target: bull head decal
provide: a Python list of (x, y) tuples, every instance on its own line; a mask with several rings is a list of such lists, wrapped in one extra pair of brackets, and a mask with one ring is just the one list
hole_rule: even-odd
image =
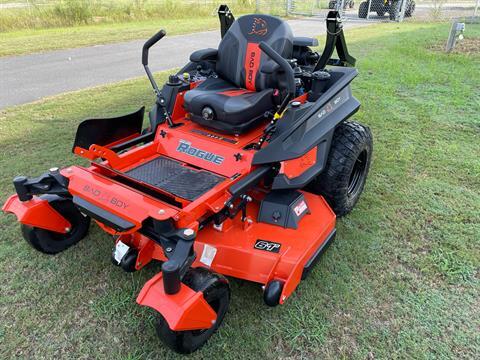
[(260, 18), (254, 18), (254, 20), (252, 24), (252, 27), (251, 32), (247, 33), (250, 35), (257, 35), (262, 36), (266, 35), (268, 30), (267, 27), (267, 23), (264, 19)]

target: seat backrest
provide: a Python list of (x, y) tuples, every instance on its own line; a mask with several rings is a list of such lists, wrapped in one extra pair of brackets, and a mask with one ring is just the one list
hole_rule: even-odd
[(259, 71), (263, 64), (268, 61), (272, 61), (267, 55), (263, 53), (259, 47), (260, 42), (265, 42), (285, 58), (291, 59), (293, 50), (293, 35), (289, 25), (281, 19), (272, 16), (260, 14), (253, 14), (240, 17), (231, 26), (223, 38), (219, 45), (216, 69), (218, 74), (224, 79), (241, 88), (245, 88), (249, 90), (259, 91), (269, 88), (276, 87), (276, 74), (265, 74)]

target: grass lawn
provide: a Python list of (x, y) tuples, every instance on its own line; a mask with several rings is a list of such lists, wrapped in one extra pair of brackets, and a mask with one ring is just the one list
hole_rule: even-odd
[[(360, 74), (353, 84), (353, 92), (363, 105), (356, 118), (371, 127), (374, 137), (374, 160), (365, 191), (356, 209), (348, 216), (339, 220), (337, 238), (312, 273), (285, 305), (272, 309), (263, 305), (260, 286), (232, 279), (232, 303), (224, 324), (205, 347), (194, 358), (216, 359), (331, 358), (477, 358), (480, 353), (480, 287), (479, 276), (480, 250), (480, 54), (446, 54), (432, 50), (448, 36), (449, 24), (390, 23), (349, 30), (347, 37), (351, 52), (357, 57)], [(137, 274), (126, 274), (109, 263), (113, 241), (93, 224), (89, 236), (73, 248), (56, 256), (47, 256), (36, 252), (23, 241), (14, 217), (0, 215), (0, 358), (174, 358), (178, 357), (161, 345), (154, 332), (152, 311), (136, 305), (135, 298), (143, 283), (161, 269), (153, 264)], [(54, 97), (40, 102), (0, 111), (0, 198), (2, 202), (14, 191), (10, 179), (19, 174), (34, 176), (51, 167), (83, 162), (69, 153), (77, 124), (85, 117), (121, 114), (153, 101), (152, 93), (145, 78)], [(480, 25), (468, 25), (466, 36), (480, 37)]]
[(162, 28), (166, 29), (168, 35), (174, 35), (209, 30), (218, 28), (218, 17), (210, 17), (183, 19), (163, 19), (110, 24), (103, 24), (69, 27), (42, 29), (33, 30), (29, 29), (9, 32), (0, 33), (0, 56), (16, 55), (20, 55), (46, 51), (80, 47), (101, 44), (112, 43), (144, 38), (148, 38)]
[[(213, 1), (195, 0), (184, 1), (118, 0), (99, 0), (91, 1), (69, 0), (20, 0), (16, 6), (0, 9), (0, 56), (26, 54), (35, 52), (69, 48), (146, 38), (162, 28), (166, 29), (170, 35), (206, 30), (218, 27), (217, 9), (222, 2), (218, 0)], [(255, 7), (255, 2), (243, 0), (231, 0), (230, 7), (237, 16), (246, 13), (251, 13)], [(0, 0), (0, 4), (8, 2), (15, 2), (10, 0)]]

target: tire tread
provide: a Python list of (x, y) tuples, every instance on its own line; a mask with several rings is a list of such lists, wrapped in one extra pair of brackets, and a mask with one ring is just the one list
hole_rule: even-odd
[(364, 181), (357, 196), (354, 200), (347, 198), (348, 186), (351, 170), (359, 154), (365, 149), (367, 149), (367, 167), (365, 177), (366, 178), (371, 159), (372, 145), (372, 135), (369, 128), (353, 121), (344, 121), (335, 130), (326, 166), (323, 172), (310, 184), (309, 189), (315, 193), (323, 196), (327, 201), (338, 216), (343, 216), (352, 210), (357, 201), (363, 189)]

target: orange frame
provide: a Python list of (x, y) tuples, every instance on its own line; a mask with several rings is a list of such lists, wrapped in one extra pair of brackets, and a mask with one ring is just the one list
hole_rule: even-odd
[[(74, 148), (74, 152), (91, 160), (102, 157), (102, 162), (93, 164), (89, 167), (72, 166), (61, 170), (61, 174), (69, 179), (68, 190), (70, 194), (84, 199), (93, 204), (134, 224), (133, 228), (121, 233), (97, 221), (106, 232), (117, 236), (117, 241), (121, 241), (138, 250), (136, 269), (140, 269), (153, 260), (165, 261), (166, 257), (160, 245), (138, 232), (148, 217), (158, 220), (172, 219), (178, 228), (192, 228), (197, 234), (193, 248), (197, 255), (193, 267), (205, 266), (219, 273), (255, 282), (264, 285), (273, 280), (279, 280), (284, 284), (280, 299), (282, 305), (299, 284), (306, 264), (324, 244), (335, 229), (335, 215), (322, 197), (303, 191), (304, 197), (310, 211), (300, 222), (299, 228), (295, 230), (256, 221), (260, 202), (268, 191), (261, 187), (249, 193), (253, 201), (247, 204), (247, 218), (242, 220), (240, 216), (224, 221), (219, 227), (211, 224), (199, 230), (199, 219), (221, 212), (231, 197), (228, 188), (254, 170), (252, 162), (256, 150), (245, 150), (246, 145), (257, 142), (264, 132), (261, 126), (241, 136), (225, 135), (203, 128), (189, 120), (183, 108), (183, 93), (179, 93), (172, 116), (175, 122), (182, 122), (183, 126), (171, 128), (166, 124), (159, 125), (153, 142), (132, 148), (121, 154), (115, 153), (106, 146), (91, 145), (89, 149)], [(165, 156), (181, 162), (184, 166), (203, 169), (225, 177), (223, 181), (193, 201), (171, 197), (176, 206), (146, 194), (111, 178), (111, 174), (121, 174), (158, 156)], [(179, 294), (166, 295), (163, 288), (163, 280), (161, 272), (145, 284), (137, 299), (140, 305), (148, 306), (160, 312), (174, 331), (209, 328), (216, 318), (215, 313), (200, 294), (182, 284)], [(22, 223), (59, 232), (63, 231), (71, 225), (45, 201), (35, 197), (31, 201), (21, 202), (15, 194), (6, 203), (3, 210), (15, 213)], [(300, 158), (282, 163), (281, 171), (290, 177), (298, 176), (313, 165), (312, 160), (316, 155), (316, 148)], [(180, 141), (188, 141), (196, 147), (222, 156), (225, 161), (220, 165), (176, 151)], [(255, 242), (260, 239), (274, 241), (282, 245), (278, 253), (270, 252), (255, 248)], [(207, 262), (202, 255), (208, 249), (214, 253), (212, 260)], [(307, 97), (302, 96), (294, 100), (305, 102)]]

